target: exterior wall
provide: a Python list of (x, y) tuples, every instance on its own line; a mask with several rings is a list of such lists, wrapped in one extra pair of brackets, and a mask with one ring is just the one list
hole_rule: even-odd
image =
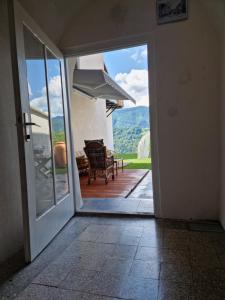
[(7, 6), (8, 0), (0, 0), (0, 63), (1, 67), (0, 78), (0, 129), (1, 151), (0, 168), (1, 172), (0, 181), (0, 257), (0, 263), (15, 253), (23, 247), (23, 239), (22, 218), (21, 201), (20, 178), (19, 165), (16, 122), (14, 97), (13, 88), (12, 69), (10, 68), (11, 60), (9, 38), (9, 31)]
[(81, 57), (78, 58), (78, 68), (81, 69), (104, 69), (104, 63), (103, 54), (91, 54), (93, 55), (89, 55)]
[[(106, 101), (103, 99), (92, 99), (84, 94), (74, 91), (72, 94), (72, 111), (71, 115), (72, 119), (72, 125), (74, 140), (74, 145), (75, 151), (82, 151), (84, 147), (84, 139), (104, 139), (104, 143), (109, 149), (113, 149), (112, 117), (106, 118)], [(85, 56), (77, 58), (77, 64), (79, 69), (104, 69), (104, 63), (103, 54), (95, 54), (91, 55)]]
[[(150, 64), (155, 66), (154, 73), (151, 77), (155, 79), (154, 93), (156, 102), (156, 111), (152, 118), (157, 116), (158, 130), (155, 142), (158, 146), (160, 195), (159, 199), (160, 217), (187, 219), (219, 219), (220, 145), (220, 59), (218, 35), (212, 23), (210, 12), (205, 10), (204, 1), (196, 0), (189, 0), (189, 17), (186, 21), (162, 25), (157, 25), (155, 13), (155, 1), (119, 1), (109, 1), (98, 0), (89, 4), (89, 9), (75, 19), (63, 36), (60, 42), (60, 47), (64, 52), (71, 53), (73, 46), (78, 50), (85, 46), (88, 52), (103, 49), (105, 45), (115, 45), (117, 40), (121, 38), (128, 39), (140, 34), (145, 34), (145, 38), (149, 37), (150, 44), (149, 59)], [(154, 40), (154, 49), (151, 48), (151, 44)]]
[(114, 146), (113, 133), (112, 118), (112, 113), (110, 116), (106, 118), (106, 124), (107, 132), (106, 143), (108, 147), (108, 149), (113, 150), (114, 150)]
[(108, 139), (108, 135), (112, 133), (108, 129), (107, 123), (111, 121), (106, 119), (106, 105), (103, 99), (94, 100), (89, 98), (84, 95), (84, 96), (77, 92), (73, 92), (71, 102), (71, 108), (72, 128), (73, 132), (74, 144), (75, 151), (82, 151), (84, 146), (84, 139), (104, 139), (105, 145), (109, 148), (111, 148), (112, 141)]

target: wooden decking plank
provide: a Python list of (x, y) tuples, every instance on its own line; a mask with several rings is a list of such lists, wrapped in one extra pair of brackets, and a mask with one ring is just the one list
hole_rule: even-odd
[(123, 173), (120, 169), (117, 176), (115, 176), (115, 180), (114, 181), (110, 179), (108, 184), (106, 185), (103, 179), (99, 178), (98, 178), (89, 185), (87, 183), (87, 176), (82, 176), (80, 177), (81, 189), (81, 193), (83, 198), (107, 198), (126, 197), (126, 196), (147, 172), (147, 170), (124, 170)]

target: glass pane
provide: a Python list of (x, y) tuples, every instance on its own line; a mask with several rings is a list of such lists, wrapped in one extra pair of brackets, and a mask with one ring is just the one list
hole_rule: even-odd
[(54, 205), (54, 189), (52, 167), (52, 153), (49, 120), (49, 114), (48, 103), (46, 93), (46, 77), (44, 53), (44, 45), (24, 26), (24, 33), (25, 49), (27, 73), (27, 82), (31, 117), (31, 121), (39, 125), (40, 127), (36, 126), (32, 126), (33, 157), (34, 158), (35, 174), (36, 216), (38, 217)]
[(65, 120), (63, 102), (62, 88), (61, 75), (61, 67), (60, 62), (51, 52), (47, 51), (47, 64), (48, 80), (48, 84), (49, 102), (51, 115), (52, 133), (53, 145), (55, 173), (55, 181), (56, 195), (56, 199), (59, 200), (66, 194), (69, 192), (68, 172), (67, 157), (66, 132), (65, 134)]

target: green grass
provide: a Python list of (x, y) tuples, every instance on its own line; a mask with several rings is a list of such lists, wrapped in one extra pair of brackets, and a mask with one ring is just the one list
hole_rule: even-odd
[(128, 154), (118, 154), (114, 157), (121, 158), (125, 159), (124, 160), (124, 164), (126, 164), (128, 165), (123, 168), (126, 169), (152, 169), (151, 158), (138, 159), (136, 153), (130, 153)]
[(66, 167), (64, 168), (56, 168), (55, 171), (56, 174), (66, 174), (67, 172), (67, 168)]

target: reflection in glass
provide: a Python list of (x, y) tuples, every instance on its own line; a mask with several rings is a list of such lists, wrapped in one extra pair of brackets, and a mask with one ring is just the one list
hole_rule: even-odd
[(62, 197), (69, 192), (68, 172), (67, 153), (66, 141), (65, 126), (65, 120), (63, 102), (62, 88), (61, 75), (61, 69), (60, 62), (51, 52), (47, 51), (47, 62), (48, 84), (49, 104), (50, 108), (52, 129), (52, 135), (54, 155), (55, 177), (56, 200), (62, 199)]
[(36, 212), (37, 218), (54, 205), (54, 189), (52, 167), (52, 153), (50, 133), (48, 103), (46, 93), (46, 78), (44, 54), (44, 45), (37, 39), (34, 36), (25, 26), (24, 28), (24, 36), (25, 50), (27, 73), (27, 80), (29, 99), (31, 118), (31, 122), (38, 124), (40, 127), (36, 126), (32, 126), (33, 157), (35, 166)]

